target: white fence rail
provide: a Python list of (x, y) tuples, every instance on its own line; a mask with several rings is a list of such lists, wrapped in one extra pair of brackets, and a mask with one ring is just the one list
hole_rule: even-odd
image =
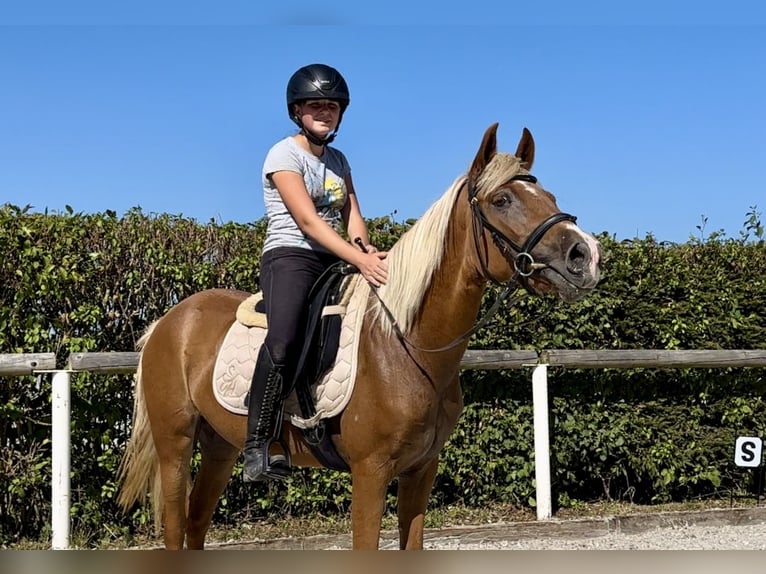
[[(470, 350), (465, 353), (461, 365), (463, 369), (493, 370), (532, 368), (536, 496), (538, 521), (552, 518), (548, 397), (548, 368), (703, 368), (766, 367), (766, 350), (549, 350), (541, 352), (517, 350)], [(55, 355), (51, 353), (14, 355), (0, 355), (0, 376), (19, 376), (48, 373), (53, 373), (52, 388), (52, 549), (69, 548), (70, 521), (70, 405), (71, 373), (88, 372), (111, 374), (136, 372), (138, 352), (105, 352), (101, 353), (74, 353), (70, 355), (66, 369), (55, 370)]]

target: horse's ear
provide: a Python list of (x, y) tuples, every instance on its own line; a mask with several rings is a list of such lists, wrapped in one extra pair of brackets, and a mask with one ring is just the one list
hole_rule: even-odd
[(530, 171), (534, 162), (535, 150), (535, 145), (533, 137), (530, 131), (525, 127), (523, 130), (522, 135), (517, 148), (515, 156), (520, 159), (524, 168)]
[(477, 180), (487, 165), (497, 152), (497, 146), (496, 133), (499, 124), (494, 122), (486, 131), (479, 149), (474, 159), (468, 174), (469, 178), (473, 181)]

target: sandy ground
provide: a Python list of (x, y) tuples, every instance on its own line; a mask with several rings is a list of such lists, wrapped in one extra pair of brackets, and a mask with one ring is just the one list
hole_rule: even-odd
[[(616, 516), (583, 520), (560, 520), (508, 523), (429, 530), (425, 536), (425, 548), (433, 550), (766, 550), (766, 507), (742, 509), (722, 509), (693, 512), (674, 512), (639, 515)], [(227, 550), (268, 549), (342, 550), (351, 548), (351, 535), (343, 534), (210, 545), (209, 549)], [(384, 532), (381, 537), (381, 549), (395, 549), (399, 546), (395, 532)]]

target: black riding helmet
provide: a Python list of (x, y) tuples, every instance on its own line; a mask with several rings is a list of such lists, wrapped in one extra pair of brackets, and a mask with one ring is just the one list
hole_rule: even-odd
[[(291, 77), (288, 83), (286, 96), (288, 115), (306, 135), (309, 140), (316, 145), (323, 145), (331, 143), (337, 134), (344, 113), (350, 102), (350, 97), (348, 87), (342, 75), (333, 67), (322, 64), (311, 64), (298, 69)], [(340, 113), (338, 125), (333, 133), (328, 135), (324, 140), (320, 139), (305, 129), (299, 117), (294, 114), (293, 108), (294, 104), (307, 100), (315, 100), (318, 99), (327, 99), (337, 101), (340, 106)]]

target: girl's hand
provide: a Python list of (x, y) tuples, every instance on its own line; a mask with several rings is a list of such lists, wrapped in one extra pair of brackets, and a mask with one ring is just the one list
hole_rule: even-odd
[(364, 244), (362, 239), (359, 237), (355, 237), (353, 242), (362, 252), (367, 253), (376, 253), (379, 251), (374, 245), (370, 244)]
[(376, 288), (386, 283), (388, 276), (388, 268), (386, 260), (387, 252), (379, 252), (377, 251), (373, 253), (360, 253), (356, 266), (368, 282)]

